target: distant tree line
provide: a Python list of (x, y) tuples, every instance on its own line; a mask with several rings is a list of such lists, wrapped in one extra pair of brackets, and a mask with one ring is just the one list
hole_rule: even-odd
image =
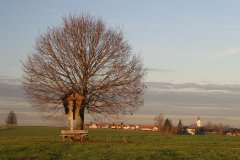
[(164, 115), (162, 114), (158, 114), (154, 119), (154, 125), (159, 128), (160, 133), (163, 134), (175, 134), (179, 135), (186, 134), (190, 134), (187, 132), (187, 128), (195, 128), (196, 132), (196, 134), (209, 134), (213, 133), (222, 134), (231, 128), (229, 125), (225, 125), (220, 123), (219, 124), (210, 122), (210, 121), (205, 124), (205, 125), (201, 127), (197, 127), (196, 123), (188, 126), (183, 126), (181, 119), (179, 121), (177, 126), (173, 126), (172, 121), (168, 118), (164, 119)]
[(225, 125), (221, 123), (213, 123), (209, 121), (209, 122), (206, 123), (203, 127), (204, 131), (208, 133), (212, 133), (216, 132), (215, 133), (217, 132), (221, 134), (230, 129), (232, 127), (229, 125)]
[(175, 128), (173, 125), (171, 120), (167, 118), (165, 119), (164, 120), (164, 115), (162, 114), (160, 114), (158, 115), (154, 118), (154, 123), (155, 121), (154, 125), (159, 128), (160, 133), (163, 134), (179, 134), (179, 135), (183, 134), (183, 126), (180, 118), (178, 125)]

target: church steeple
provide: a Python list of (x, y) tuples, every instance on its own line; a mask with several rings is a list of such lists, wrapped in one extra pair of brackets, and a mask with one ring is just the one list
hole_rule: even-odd
[(197, 127), (201, 127), (201, 123), (200, 118), (198, 115), (197, 121), (196, 124), (197, 122)]

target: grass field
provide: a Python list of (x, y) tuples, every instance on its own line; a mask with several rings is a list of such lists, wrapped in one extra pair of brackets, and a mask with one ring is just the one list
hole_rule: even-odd
[(42, 159), (46, 160), (59, 159), (69, 160), (74, 159), (87, 159), (96, 160), (100, 159), (104, 160), (111, 159), (118, 159), (123, 160), (127, 159), (132, 160), (136, 159), (140, 160), (145, 159), (189, 159), (234, 160), (240, 159), (240, 137), (220, 136), (161, 136), (155, 132), (133, 131), (102, 129), (89, 129), (89, 141), (80, 143), (78, 142), (62, 142), (59, 136), (60, 128), (54, 127), (16, 127), (11, 129), (0, 129), (0, 160), (16, 159), (29, 160)]

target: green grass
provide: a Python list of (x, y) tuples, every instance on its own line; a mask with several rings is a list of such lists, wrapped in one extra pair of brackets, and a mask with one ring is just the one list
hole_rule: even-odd
[(59, 135), (61, 129), (56, 127), (16, 127), (11, 129), (0, 129), (0, 159), (6, 160), (23, 159), (21, 160), (50, 159), (62, 159), (66, 160), (77, 159), (105, 160), (110, 159), (112, 160), (117, 159), (123, 160), (127, 159), (131, 160), (154, 159), (187, 159), (192, 160), (196, 159), (201, 160), (201, 159), (232, 160), (240, 159), (240, 137), (222, 136), (207, 135), (205, 136), (162, 136), (155, 132), (133, 131), (102, 129), (89, 129), (89, 141), (80, 143), (78, 142), (62, 142)]

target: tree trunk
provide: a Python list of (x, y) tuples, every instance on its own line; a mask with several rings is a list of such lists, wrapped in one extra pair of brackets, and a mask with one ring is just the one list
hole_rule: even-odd
[(73, 103), (71, 100), (69, 103), (69, 112), (68, 114), (69, 122), (70, 129), (72, 132), (73, 128)]
[(83, 130), (84, 128), (84, 113), (85, 107), (83, 106), (81, 106), (80, 110), (77, 110), (76, 116), (77, 114), (76, 119), (77, 122), (76, 123), (76, 129), (79, 130)]

